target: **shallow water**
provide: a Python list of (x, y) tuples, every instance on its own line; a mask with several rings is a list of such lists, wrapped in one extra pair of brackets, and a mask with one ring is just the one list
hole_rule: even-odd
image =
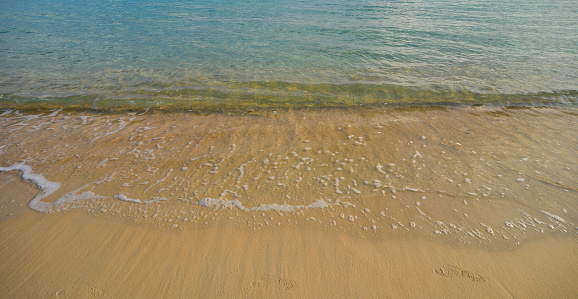
[(31, 209), (46, 213), (62, 213), (77, 208), (99, 217), (125, 219), (172, 229), (193, 229), (225, 221), (232, 221), (252, 229), (274, 229), (278, 226), (297, 226), (311, 222), (323, 227), (371, 236), (407, 237), (420, 236), (457, 244), (478, 244), (489, 247), (510, 247), (545, 234), (576, 237), (577, 160), (576, 109), (508, 109), (464, 108), (460, 109), (394, 110), (372, 109), (301, 111), (293, 110), (230, 116), (223, 114), (193, 115), (185, 113), (121, 114), (66, 113), (22, 114), (17, 111), (8, 112), (0, 118), (1, 134), (0, 184), (3, 217), (22, 208), (10, 203), (9, 191), (23, 179), (39, 187), (38, 195), (27, 204)]
[(19, 2), (0, 0), (0, 273), (0, 293), (5, 297), (280, 297), (407, 297), (573, 297), (575, 290), (578, 207), (578, 96), (578, 10), (573, 1), (431, 1), (237, 1), (93, 0), (69, 1), (36, 0)]
[(267, 107), (326, 107), (364, 105), (418, 106), (432, 104), (456, 104), (541, 105), (575, 103), (578, 78), (578, 10), (573, 0), (508, 2), (504, 1), (457, 1), (413, 2), (357, 0), (353, 1), (226, 1), (65, 1), (36, 0), (23, 2), (0, 1), (0, 107), (34, 108), (40, 105), (56, 108), (68, 106), (106, 110), (119, 109), (173, 108), (179, 110), (255, 109)]

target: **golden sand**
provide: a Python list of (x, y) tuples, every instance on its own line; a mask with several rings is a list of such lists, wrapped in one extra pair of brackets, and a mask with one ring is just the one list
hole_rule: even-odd
[[(402, 297), (575, 297), (578, 293), (577, 221), (578, 159), (577, 113), (574, 108), (510, 109), (467, 108), (414, 110), (354, 110), (282, 111), (245, 115), (162, 113), (121, 115), (61, 112), (25, 115), (13, 111), (0, 117), (0, 186), (0, 297), (203, 297), (360, 297), (369, 298)], [(59, 183), (53, 191), (45, 185)]]
[(78, 210), (61, 215), (30, 214), (4, 222), (1, 227), (2, 245), (0, 265), (2, 297), (63, 297), (76, 298), (99, 297), (131, 298), (234, 297), (344, 297), (355, 298), (421, 297), (488, 298), (570, 298), (576, 296), (577, 262), (578, 247), (574, 238), (548, 238), (532, 242), (514, 250), (490, 251), (464, 246), (453, 247), (439, 242), (415, 238), (389, 240), (382, 238), (356, 236), (335, 230), (325, 230), (311, 225), (298, 230), (287, 227), (254, 231), (229, 223), (208, 226), (197, 230), (164, 230), (147, 228), (135, 223), (117, 222), (90, 216)]

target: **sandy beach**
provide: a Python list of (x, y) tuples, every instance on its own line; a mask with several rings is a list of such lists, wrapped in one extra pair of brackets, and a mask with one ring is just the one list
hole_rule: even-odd
[(571, 0), (527, 1), (344, 1), (223, 1), (219, 0), (9, 1), (0, 1), (0, 299), (7, 298), (571, 298), (578, 297), (578, 6)]
[(6, 111), (0, 118), (0, 297), (145, 298), (317, 297), (374, 298), (568, 298), (578, 296), (578, 249), (577, 112), (575, 108), (532, 108), (518, 109), (471, 107), (451, 108), (263, 111), (242, 115), (173, 113), (111, 114), (65, 111), (24, 112)]
[(135, 223), (115, 222), (91, 216), (77, 210), (63, 215), (46, 215), (30, 213), (18, 219), (3, 222), (1, 226), (2, 246), (0, 267), (1, 271), (2, 297), (61, 297), (76, 298), (109, 297), (163, 297), (168, 298), (191, 297), (216, 298), (239, 297), (306, 298), (319, 297), (377, 298), (422, 297), (488, 298), (534, 297), (569, 298), (576, 294), (577, 244), (573, 238), (545, 238), (531, 242), (514, 250), (489, 251), (465, 246), (452, 246), (419, 238), (386, 239), (375, 236), (355, 236), (335, 230), (325, 230), (313, 225), (305, 225), (298, 230), (286, 227), (254, 231), (221, 221), (198, 230), (164, 230), (144, 227)]

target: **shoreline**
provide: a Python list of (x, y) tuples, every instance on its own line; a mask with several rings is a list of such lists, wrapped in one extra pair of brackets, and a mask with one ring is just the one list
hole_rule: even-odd
[(217, 90), (199, 91), (189, 90), (184, 94), (169, 90), (164, 92), (140, 91), (135, 93), (144, 97), (132, 97), (96, 95), (60, 96), (21, 97), (8, 94), (0, 95), (0, 110), (15, 110), (33, 113), (49, 110), (62, 112), (116, 114), (129, 113), (186, 113), (195, 115), (220, 114), (249, 115), (253, 114), (260, 115), (273, 112), (345, 110), (387, 110), (393, 112), (397, 110), (464, 109), (480, 107), (487, 109), (519, 109), (546, 108), (575, 109), (578, 103), (578, 91), (574, 90), (544, 91), (532, 93), (510, 94), (479, 93), (463, 90), (424, 90), (401, 86), (351, 84), (347, 85), (282, 83), (279, 87), (272, 83), (255, 83), (258, 87), (251, 93), (252, 83), (247, 83), (246, 89), (221, 91)]
[[(541, 296), (570, 297), (576, 294), (577, 236), (578, 208), (576, 198), (578, 112), (575, 107), (509, 109), (481, 107), (430, 109), (371, 109), (283, 110), (244, 115), (171, 113), (123, 114), (53, 111), (49, 114), (5, 113), (0, 119), (0, 267), (2, 296), (223, 297), (311, 297), (315, 296), (370, 297), (513, 297)], [(38, 193), (46, 195), (35, 202), (38, 212), (26, 207)]]

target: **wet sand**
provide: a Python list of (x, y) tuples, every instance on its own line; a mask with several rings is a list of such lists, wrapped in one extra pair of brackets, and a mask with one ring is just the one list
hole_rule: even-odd
[(574, 108), (500, 109), (478, 107), (457, 109), (272, 111), (241, 115), (169, 113), (123, 114), (53, 111), (40, 114), (5, 113), (0, 119), (0, 254), (0, 296), (129, 297), (453, 297), (576, 297), (578, 269), (577, 222), (578, 159), (577, 112)]

